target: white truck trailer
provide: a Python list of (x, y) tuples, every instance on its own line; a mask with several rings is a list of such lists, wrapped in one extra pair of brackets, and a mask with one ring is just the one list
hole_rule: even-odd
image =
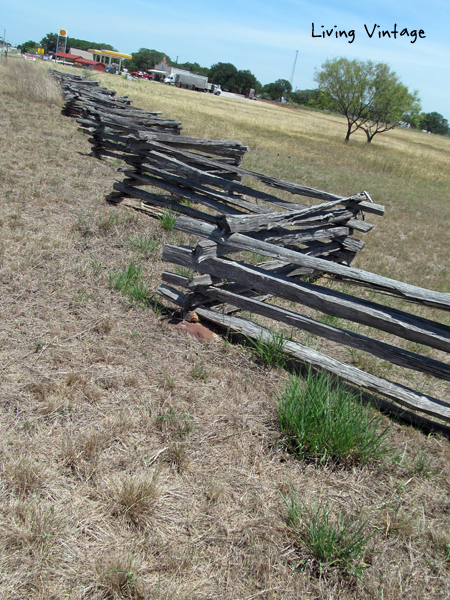
[(171, 83), (181, 88), (187, 88), (207, 92), (208, 90), (208, 77), (194, 74), (175, 73), (177, 74), (171, 74), (169, 83)]

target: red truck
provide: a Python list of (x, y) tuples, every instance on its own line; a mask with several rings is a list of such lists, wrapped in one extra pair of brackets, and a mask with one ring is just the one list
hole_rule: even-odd
[(138, 78), (142, 78), (148, 80), (153, 80), (153, 75), (140, 71), (136, 71), (138, 72), (131, 72), (131, 76), (134, 76)]

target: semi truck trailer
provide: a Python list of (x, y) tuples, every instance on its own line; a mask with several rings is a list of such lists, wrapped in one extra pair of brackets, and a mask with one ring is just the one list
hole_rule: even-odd
[(208, 81), (206, 76), (204, 76), (193, 74), (176, 73), (172, 74), (164, 80), (167, 83), (178, 86), (176, 87), (188, 88), (201, 91), (207, 91)]

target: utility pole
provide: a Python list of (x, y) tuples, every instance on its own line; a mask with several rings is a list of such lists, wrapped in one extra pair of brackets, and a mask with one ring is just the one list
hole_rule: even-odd
[(292, 87), (296, 65), (298, 54), (298, 52), (300, 51), (296, 50), (296, 54), (295, 57), (290, 81)]

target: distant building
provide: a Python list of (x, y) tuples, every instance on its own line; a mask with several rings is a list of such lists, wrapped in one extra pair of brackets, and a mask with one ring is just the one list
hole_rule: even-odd
[(74, 59), (74, 64), (86, 68), (97, 71), (104, 72), (105, 72), (106, 65), (102, 63), (92, 60), (86, 59), (81, 57)]
[[(109, 67), (113, 66), (112, 65), (112, 61), (118, 61), (118, 72), (120, 73), (122, 69), (122, 61), (125, 59), (132, 59), (132, 56), (127, 54), (121, 53), (116, 51), (112, 51), (103, 49), (91, 49), (87, 51), (92, 53), (93, 57), (95, 61)], [(95, 70), (100, 70), (96, 68)], [(117, 66), (117, 62), (115, 63)]]
[(76, 55), (84, 59), (93, 61), (93, 53), (91, 52), (75, 48), (70, 48), (70, 54)]
[(164, 56), (161, 62), (155, 65), (153, 69), (150, 71), (154, 71), (162, 73), (170, 74), (170, 68), (172, 68), (168, 64), (165, 56)]
[(149, 73), (153, 73), (155, 80), (160, 80), (165, 79), (163, 78), (172, 74), (191, 74), (188, 70), (177, 68), (179, 67), (170, 66), (167, 61), (165, 55), (161, 62), (155, 65), (153, 69), (149, 69)]

